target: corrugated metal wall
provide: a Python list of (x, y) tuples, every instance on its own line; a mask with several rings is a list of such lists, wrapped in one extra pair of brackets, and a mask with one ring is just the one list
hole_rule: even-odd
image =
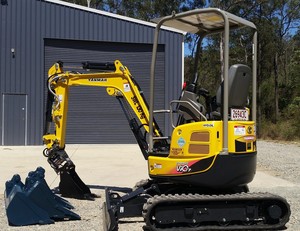
[[(33, 0), (7, 0), (8, 4), (4, 5), (0, 4), (0, 15), (1, 19), (0, 28), (0, 46), (1, 50), (0, 57), (0, 91), (1, 95), (0, 106), (1, 110), (0, 117), (1, 125), (0, 140), (3, 140), (3, 108), (3, 94), (18, 94), (27, 95), (27, 102), (26, 115), (27, 121), (26, 144), (30, 145), (41, 144), (43, 124), (44, 72), (44, 39), (67, 39), (93, 41), (106, 41), (130, 43), (140, 43), (151, 44), (153, 40), (153, 36), (154, 28), (149, 26), (123, 20), (63, 5), (45, 1)], [(160, 39), (160, 43), (165, 45), (165, 90), (166, 94), (165, 105), (167, 108), (169, 100), (177, 98), (180, 91), (182, 69), (181, 65), (182, 59), (182, 35), (178, 33), (167, 31), (162, 31)], [(168, 120), (165, 125), (168, 126)]]
[[(105, 88), (101, 87), (91, 87), (75, 86), (70, 88), (68, 115), (66, 138), (66, 143), (135, 143), (136, 141), (128, 126), (128, 122), (116, 98), (108, 95)], [(146, 98), (149, 98), (149, 92), (150, 70), (152, 47), (150, 44), (146, 44), (86, 41), (78, 40), (70, 40), (48, 39), (45, 42), (45, 66), (50, 67), (58, 60), (63, 61), (66, 68), (71, 65), (76, 65), (80, 66), (82, 62), (88, 61), (95, 62), (112, 62), (117, 59), (129, 68), (130, 72), (141, 88)], [(164, 46), (160, 45), (158, 50), (157, 61), (158, 70), (156, 76), (157, 80), (156, 85), (156, 108), (164, 108), (165, 87), (164, 72), (164, 62), (165, 58), (164, 51)], [(164, 133), (164, 116), (161, 114), (155, 117), (159, 125)]]

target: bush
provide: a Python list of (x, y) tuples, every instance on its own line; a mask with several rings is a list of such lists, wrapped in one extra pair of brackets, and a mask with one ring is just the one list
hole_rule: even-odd
[(281, 112), (281, 116), (279, 120), (276, 124), (265, 118), (261, 120), (263, 121), (258, 126), (258, 132), (259, 138), (266, 139), (271, 139), (291, 141), (296, 141), (300, 140), (300, 97), (298, 96), (297, 96), (292, 99), (290, 104), (283, 110)]
[(266, 139), (278, 139), (279, 135), (279, 134), (278, 130), (274, 124), (268, 121), (262, 121), (258, 128), (258, 132), (259, 138)]
[(259, 138), (265, 139), (280, 140), (293, 141), (300, 140), (300, 126), (298, 122), (296, 121), (299, 119), (291, 119), (283, 120), (282, 118), (282, 120), (278, 122), (275, 124), (269, 121), (262, 121), (262, 123), (259, 127), (258, 129), (259, 133)]

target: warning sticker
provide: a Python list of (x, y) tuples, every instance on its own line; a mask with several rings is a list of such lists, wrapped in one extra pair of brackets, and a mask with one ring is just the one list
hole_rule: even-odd
[(124, 92), (128, 92), (131, 91), (129, 83), (125, 83), (124, 86)]
[(177, 155), (182, 154), (183, 150), (182, 148), (173, 148), (172, 147), (171, 152), (173, 155)]
[(255, 137), (253, 136), (246, 136), (245, 135), (244, 140), (255, 140)]
[(162, 169), (162, 165), (160, 164), (154, 163), (154, 168), (157, 169)]
[(180, 137), (177, 142), (180, 147), (183, 147), (185, 144), (185, 140), (181, 137)]
[(234, 126), (234, 135), (246, 135), (246, 130), (245, 126)]
[(58, 99), (59, 103), (63, 101), (63, 95), (58, 95)]

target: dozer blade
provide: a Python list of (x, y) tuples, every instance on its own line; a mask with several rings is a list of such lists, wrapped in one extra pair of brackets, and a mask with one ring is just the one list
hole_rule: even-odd
[[(143, 206), (146, 202), (149, 195), (145, 193), (144, 189), (140, 187), (135, 190), (128, 191), (127, 188), (121, 188), (118, 189), (118, 192), (114, 190), (111, 190), (111, 188), (105, 188), (105, 197), (106, 201), (103, 204), (103, 231), (118, 231), (118, 223), (119, 219), (133, 217), (142, 217), (142, 212)], [(128, 192), (124, 195), (124, 189)], [(121, 195), (117, 192), (123, 193)]]
[(91, 193), (91, 192), (88, 186), (82, 181), (78, 175), (75, 170), (75, 166), (66, 164), (60, 169), (59, 175), (60, 173), (60, 179), (59, 188), (60, 194), (64, 197), (79, 199), (95, 200), (94, 199), (95, 195)]
[(51, 224), (55, 221), (66, 220), (79, 220), (80, 216), (68, 209), (73, 207), (70, 203), (54, 194), (52, 192), (44, 179), (44, 169), (39, 168), (35, 171), (29, 173), (24, 185), (21, 180), (19, 175), (15, 175), (11, 180), (6, 182), (5, 199), (6, 212), (8, 219), (9, 225), (18, 226), (38, 224)]
[(118, 222), (116, 216), (116, 208), (113, 206), (111, 206), (110, 201), (108, 189), (105, 189), (106, 201), (105, 203), (104, 201), (102, 206), (103, 212), (103, 231), (117, 231), (118, 229)]
[(103, 210), (103, 231), (114, 231), (118, 230), (118, 223), (114, 213), (112, 209), (113, 208), (108, 208), (108, 207), (106, 203), (107, 202), (103, 202), (103, 206), (102, 204)]

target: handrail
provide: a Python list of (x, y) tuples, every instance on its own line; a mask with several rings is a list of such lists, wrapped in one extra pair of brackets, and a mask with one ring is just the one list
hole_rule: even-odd
[(174, 129), (176, 127), (173, 122), (173, 115), (172, 104), (177, 103), (185, 103), (191, 106), (206, 122), (207, 120), (206, 116), (201, 113), (195, 106), (190, 103), (192, 102), (180, 100), (172, 100), (170, 103), (170, 110), (171, 124)]

